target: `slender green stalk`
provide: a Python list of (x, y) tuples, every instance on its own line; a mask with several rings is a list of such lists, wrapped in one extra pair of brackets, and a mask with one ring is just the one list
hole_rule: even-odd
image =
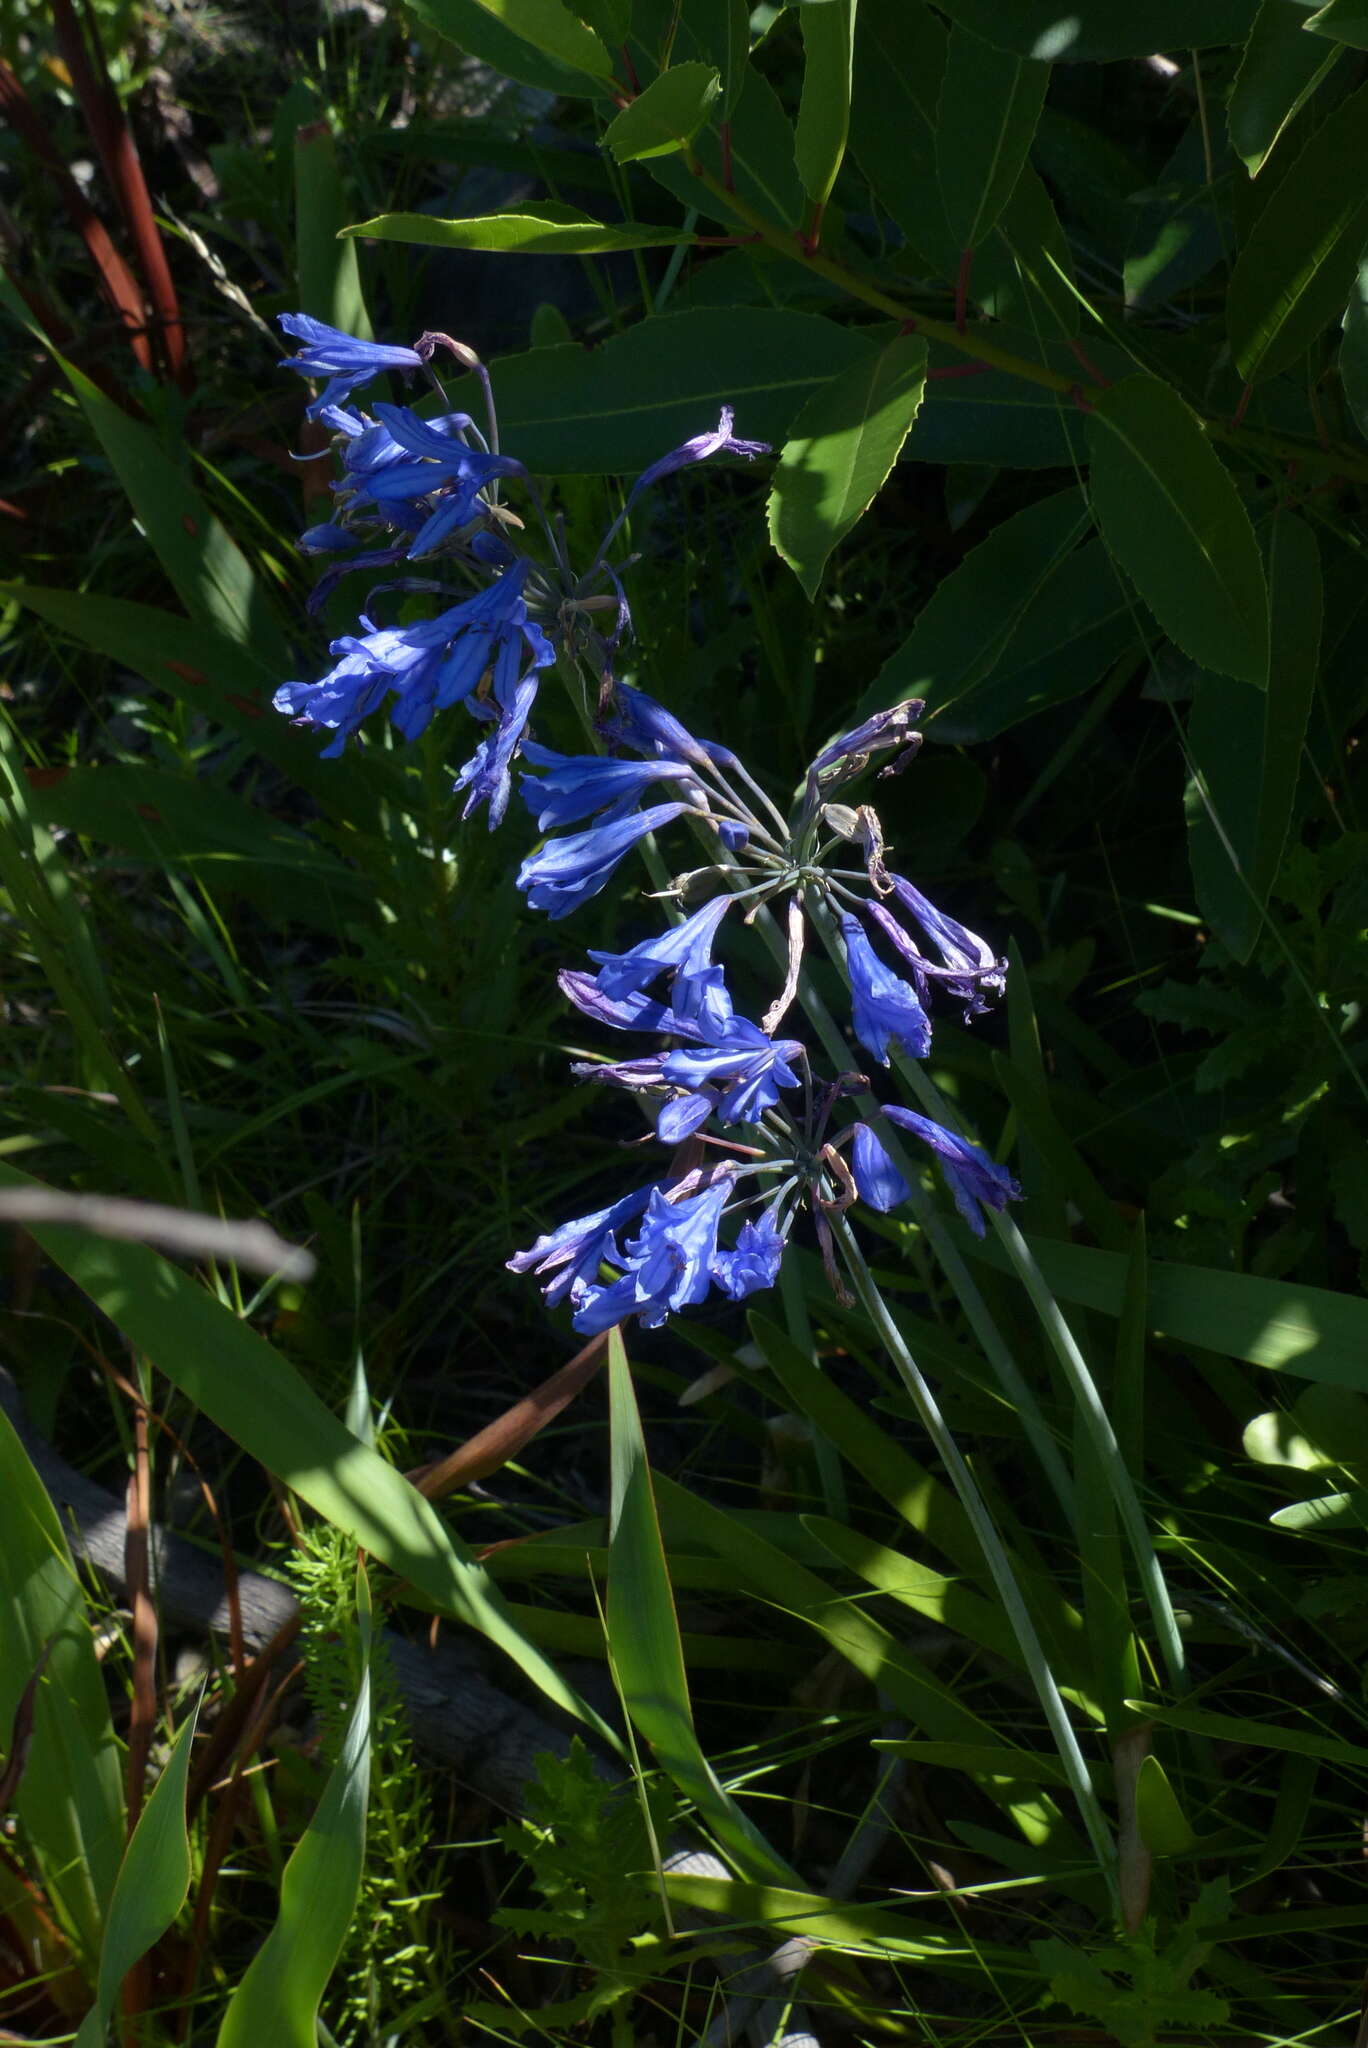
[(995, 1524), (969, 1467), (872, 1276), (845, 1215), (833, 1219), (844, 1259), (860, 1298), (888, 1354), (913, 1399), (922, 1422), (970, 1520), (1039, 1699), (1113, 1903), (1118, 1912), (1120, 1900), (1114, 1839), (1097, 1797), (1091, 1775)]

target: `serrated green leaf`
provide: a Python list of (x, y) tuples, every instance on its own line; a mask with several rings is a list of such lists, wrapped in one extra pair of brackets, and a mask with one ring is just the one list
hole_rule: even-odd
[(722, 88), (718, 70), (697, 60), (674, 65), (660, 74), (611, 121), (602, 141), (620, 163), (673, 154), (689, 143), (703, 125)]
[[(538, 350), (497, 360), (490, 366), (498, 396), (502, 438), (535, 472), (613, 474), (641, 469), (692, 435), (714, 428), (722, 405), (732, 404), (739, 435), (781, 443), (805, 401), (841, 369), (874, 352), (874, 345), (858, 331), (806, 313), (750, 307), (688, 311), (645, 319), (591, 352), (578, 347)], [(473, 379), (447, 385), (453, 404), (478, 411), (479, 391)]]
[(1146, 1847), (1155, 1855), (1179, 1855), (1192, 1846), (1196, 1838), (1159, 1760), (1152, 1754), (1142, 1758), (1136, 1788), (1136, 1814), (1139, 1830)]
[(814, 598), (830, 554), (866, 511), (889, 474), (914, 421), (923, 396), (927, 352), (924, 342), (910, 336), (896, 338), (877, 354), (857, 362), (809, 400), (798, 417), (775, 472), (768, 508), (769, 535), (777, 551), (793, 568), (809, 599)]
[(958, 24), (951, 31), (937, 114), (936, 155), (938, 179), (950, 240), (956, 251), (972, 251), (983, 241), (1008, 202), (1024, 167), (1050, 77), (1049, 65), (1006, 54)]
[(1343, 310), (1368, 236), (1368, 87), (1364, 85), (1337, 106), (1314, 133), (1283, 176), (1243, 244), (1231, 275), (1227, 301), (1228, 332), (1239, 372), (1250, 383), (1261, 381), (1296, 363)]
[[(728, 120), (729, 148), (727, 158), (736, 195), (780, 226), (797, 225), (803, 208), (803, 191), (794, 159), (794, 127), (775, 90), (754, 66), (743, 65), (738, 95)], [(732, 231), (737, 221), (725, 199), (689, 171), (679, 155), (648, 159), (649, 174), (683, 204)], [(701, 166), (721, 182), (725, 167), (718, 121), (714, 121), (697, 135), (694, 153)]]
[(677, 229), (642, 224), (605, 224), (571, 206), (540, 200), (482, 216), (452, 219), (409, 213), (380, 216), (342, 229), (342, 235), (388, 242), (494, 253), (584, 255), (688, 244), (694, 237)]
[(86, 2015), (77, 2033), (75, 2048), (102, 2048), (125, 1976), (173, 1924), (189, 1892), (191, 1863), (185, 1808), (190, 1755), (198, 1714), (198, 1705), (179, 1730), (164, 1770), (146, 1801), (123, 1858), (113, 1890), (99, 1963), (96, 2003)]
[(1327, 38), (1360, 50), (1368, 50), (1368, 5), (1365, 0), (1328, 0), (1304, 24), (1310, 34)]
[(1130, 377), (1102, 392), (1088, 421), (1092, 502), (1104, 540), (1170, 638), (1204, 666), (1264, 688), (1267, 680), (1268, 618), (1265, 578), (1252, 526), (1233, 482), (1204, 437), (1199, 422), (1173, 388), (1146, 374)]
[(947, 32), (921, 0), (861, 0), (857, 23), (850, 137), (850, 149), (879, 201), (913, 246), (949, 271), (955, 262), (936, 184), (936, 115), (946, 58)]
[(1189, 853), (1199, 907), (1237, 959), (1248, 961), (1258, 940), (1266, 904), (1279, 870), (1301, 763), (1303, 741), (1319, 668), (1322, 609), (1321, 569), (1315, 530), (1289, 511), (1274, 523), (1269, 555), (1269, 662), (1267, 688), (1259, 691), (1229, 677), (1199, 672), (1188, 722), (1188, 745), (1194, 773), (1187, 795)]
[(564, 97), (593, 98), (604, 92), (603, 76), (568, 61), (563, 63), (539, 50), (501, 21), (478, 0), (409, 0), (418, 19), (449, 40), (461, 50), (488, 65), (492, 71), (538, 90)]
[(1244, 41), (1258, 0), (1149, 0), (1141, 7), (1118, 6), (1117, 0), (1071, 0), (1067, 7), (1058, 0), (945, 0), (944, 10), (952, 19), (1008, 52), (1049, 62), (1106, 61), (1148, 55), (1157, 50), (1184, 49)]
[(824, 207), (839, 172), (849, 135), (856, 0), (826, 0), (824, 5), (804, 7), (801, 20), (805, 56), (803, 81), (795, 139), (795, 157), (802, 186), (814, 207)]
[(1235, 77), (1228, 108), (1228, 126), (1232, 145), (1252, 175), (1256, 175), (1288, 125), (1334, 64), (1339, 52), (1326, 52), (1303, 33), (1316, 0), (1262, 0)]

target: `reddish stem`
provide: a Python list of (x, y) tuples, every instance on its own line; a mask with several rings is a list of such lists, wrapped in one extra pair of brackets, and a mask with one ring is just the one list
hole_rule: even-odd
[(185, 352), (185, 336), (177, 295), (132, 133), (110, 80), (96, 24), (88, 13), (89, 38), (83, 35), (70, 0), (53, 0), (53, 16), (58, 44), (93, 141), (131, 237), (158, 328), (161, 349), (172, 377), (185, 389), (191, 380)]
[(901, 322), (897, 334), (901, 338), (915, 334), (919, 327), (919, 321), (914, 317), (908, 317)]
[(1246, 382), (1243, 387), (1241, 394), (1231, 418), (1231, 429), (1238, 428), (1242, 423), (1252, 396), (1252, 383)]
[(632, 96), (638, 95), (641, 89), (637, 72), (628, 45), (624, 42), (620, 47), (620, 54), (629, 83)]
[(1078, 362), (1095, 384), (1102, 388), (1109, 388), (1110, 380), (1101, 373), (1090, 359), (1079, 341), (1071, 336), (1066, 343)]
[(966, 248), (961, 254), (955, 287), (954, 322), (957, 331), (962, 334), (966, 331), (966, 315), (968, 291), (974, 253), (972, 248)]
[(820, 243), (821, 230), (825, 209), (825, 201), (815, 204), (810, 223), (801, 238), (801, 246), (805, 257), (810, 257), (816, 254)]
[(967, 363), (940, 367), (927, 370), (926, 381), (962, 378), (987, 373), (992, 367), (984, 362), (975, 361)]
[(1069, 395), (1078, 410), (1087, 413), (1091, 413), (1096, 409), (1087, 398), (1080, 384), (1075, 384), (1070, 387)]

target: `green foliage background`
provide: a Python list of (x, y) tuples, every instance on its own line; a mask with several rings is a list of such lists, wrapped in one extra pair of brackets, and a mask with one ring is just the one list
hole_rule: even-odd
[[(285, 1723), (272, 1770), (184, 1801), (184, 1769), (248, 1680), (217, 1664), (206, 1694), (162, 1657), (155, 1794), (115, 1870), (139, 1746), (132, 1624), (102, 1620), (17, 1437), (0, 1444), (0, 1730), (17, 1833), (0, 1871), (0, 2014), (26, 2038), (95, 2040), (122, 2000), (150, 2041), (234, 2041), (275, 2010), (282, 2041), (688, 2040), (811, 2028), (824, 2040), (1351, 2041), (1359, 2012), (1368, 1440), (1363, 714), (1368, 687), (1368, 17), (1356, 0), (941, 0), (424, 0), (335, 11), (94, 8), (111, 124), (136, 139), (185, 329), (184, 370), (163, 326), (130, 340), (89, 215), (138, 273), (138, 241), (54, 10), (0, 6), (7, 105), (0, 858), (8, 1045), (0, 1177), (264, 1218), (317, 1255), (307, 1286), (44, 1225), (13, 1250), (0, 1335), (32, 1421), (76, 1463), (122, 1490), (138, 1401), (153, 1411), (153, 1511), (185, 1519), (186, 1453), (210, 1476), (243, 1560), (281, 1563), (295, 1531), (318, 1723)], [(318, 672), (346, 599), (312, 622), (293, 538), (325, 496), (272, 320), (296, 307), (386, 341), (444, 328), (490, 360), (503, 433), (591, 552), (632, 473), (734, 407), (737, 433), (774, 444), (766, 469), (696, 472), (634, 515), (630, 676), (750, 761), (782, 800), (834, 732), (909, 695), (927, 699), (924, 754), (878, 801), (900, 867), (1013, 958), (1004, 1016), (938, 1032), (929, 1078), (1021, 1179), (1021, 1237), (974, 1242), (924, 1197), (913, 1220), (861, 1221), (884, 1309), (835, 1303), (813, 1252), (750, 1321), (712, 1311), (614, 1350), (606, 1378), (498, 1471), (429, 1507), (399, 1475), (469, 1438), (565, 1361), (573, 1340), (502, 1263), (540, 1230), (619, 1191), (624, 1130), (567, 1083), (561, 946), (511, 888), (529, 828), (456, 829), (451, 730), (329, 761), (268, 709), (280, 681)], [(555, 1701), (585, 1737), (499, 1822), (409, 1748), (372, 1637), (363, 1547), (388, 1621), (417, 1633), (424, 1608), (485, 1639), (506, 1682)], [(808, 1938), (800, 2015), (743, 1997), (755, 1951)], [(1030, 1627), (1018, 1627), (956, 1480), (956, 1456), (986, 1505)], [(634, 930), (635, 880), (575, 927), (576, 948)], [(946, 1435), (928, 1434), (900, 1356), (935, 1387)], [(1047, 1678), (1085, 1766), (1085, 1798), (1045, 1707)], [(543, 737), (577, 746), (575, 706), (551, 699)], [(670, 1867), (701, 1841), (720, 1863)]]

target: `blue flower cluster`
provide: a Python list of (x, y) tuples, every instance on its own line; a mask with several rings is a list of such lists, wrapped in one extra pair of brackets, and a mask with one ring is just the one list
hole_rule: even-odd
[[(320, 603), (345, 572), (440, 559), (458, 588), (400, 574), (373, 590), (358, 633), (332, 642), (333, 667), (318, 681), (284, 684), (274, 701), (288, 717), (332, 735), (323, 752), (336, 756), (371, 713), (385, 708), (404, 739), (415, 739), (437, 714), (459, 703), (487, 730), (454, 785), (497, 826), (506, 814), (520, 760), (519, 794), (543, 838), (516, 876), (530, 906), (559, 921), (600, 892), (629, 852), (689, 819), (710, 858), (661, 892), (679, 905), (674, 922), (621, 953), (591, 952), (594, 969), (562, 972), (559, 986), (579, 1011), (613, 1030), (667, 1041), (656, 1051), (575, 1066), (578, 1077), (632, 1092), (674, 1158), (666, 1174), (604, 1209), (562, 1225), (507, 1262), (541, 1279), (548, 1304), (569, 1304), (576, 1330), (594, 1335), (633, 1315), (650, 1328), (717, 1289), (733, 1302), (774, 1285), (796, 1216), (807, 1207), (835, 1285), (830, 1217), (858, 1198), (883, 1213), (909, 1198), (910, 1186), (879, 1134), (885, 1120), (931, 1149), (971, 1230), (1020, 1193), (1010, 1175), (973, 1142), (896, 1104), (831, 1133), (835, 1105), (869, 1086), (857, 1073), (817, 1084), (802, 1041), (777, 1034), (799, 991), (808, 927), (839, 952), (852, 997), (852, 1035), (877, 1063), (926, 1057), (934, 1001), (946, 997), (972, 1019), (1004, 985), (1005, 961), (887, 865), (877, 812), (841, 799), (877, 753), (895, 751), (887, 776), (916, 754), (918, 701), (877, 714), (818, 753), (792, 816), (784, 815), (729, 749), (693, 736), (667, 708), (615, 677), (615, 655), (631, 619), (610, 548), (640, 492), (687, 465), (719, 455), (757, 456), (764, 445), (735, 438), (731, 411), (642, 472), (584, 576), (577, 576), (522, 464), (500, 453), (489, 377), (470, 349), (437, 334), (400, 349), (360, 341), (298, 314), (281, 322), (303, 346), (287, 367), (327, 382), (308, 412), (332, 428), (339, 460), (336, 517), (303, 535), (304, 551), (339, 555), (314, 595)], [(738, 1012), (714, 949), (733, 906), (748, 920), (781, 898), (787, 903), (788, 965), (783, 986), (758, 1022)], [(459, 411), (428, 416), (380, 402), (369, 415), (351, 408), (352, 393), (383, 370), (434, 375), (439, 348), (477, 375), (486, 396), (486, 433)], [(599, 731), (612, 753), (565, 756), (535, 741), (528, 730), (542, 672), (558, 661), (599, 682)], [(521, 485), (547, 540), (546, 560), (516, 550), (508, 536), (526, 528), (499, 496), (510, 479)], [(383, 626), (370, 613), (387, 589), (452, 599), (429, 616)], [(859, 849), (859, 867), (835, 866), (840, 847)]]

